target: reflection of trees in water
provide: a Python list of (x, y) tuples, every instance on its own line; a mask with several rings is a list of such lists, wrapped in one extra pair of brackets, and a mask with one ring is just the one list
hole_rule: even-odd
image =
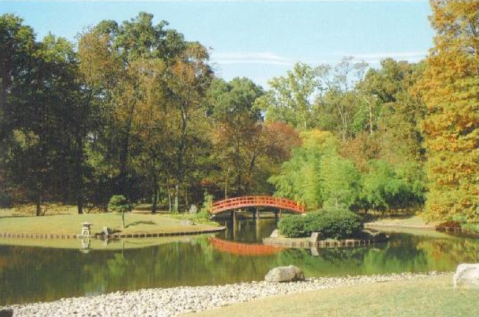
[(267, 272), (273, 267), (292, 264), (302, 268), (307, 276), (327, 276), (347, 274), (368, 274), (390, 272), (439, 270), (453, 270), (459, 262), (478, 262), (479, 242), (473, 239), (452, 238), (448, 239), (428, 238), (417, 236), (394, 234), (388, 243), (365, 248), (337, 249), (318, 249), (319, 256), (312, 256), (309, 249), (288, 249), (278, 254), (267, 256), (241, 256), (220, 252), (214, 249), (206, 237), (192, 240), (185, 243), (178, 242), (140, 249), (127, 249), (123, 251), (92, 251), (85, 255), (76, 250), (71, 250), (25, 247), (0, 247), (1, 260), (0, 273), (0, 305), (22, 301), (42, 301), (94, 293), (157, 287), (169, 287), (181, 285), (196, 285), (223, 284), (241, 281), (262, 280)]
[(479, 240), (474, 239), (449, 238), (451, 239), (431, 239), (422, 241), (417, 244), (417, 248), (423, 250), (428, 256), (432, 264), (433, 263), (437, 270), (450, 270), (454, 268), (454, 266), (460, 263), (477, 263), (479, 259)]

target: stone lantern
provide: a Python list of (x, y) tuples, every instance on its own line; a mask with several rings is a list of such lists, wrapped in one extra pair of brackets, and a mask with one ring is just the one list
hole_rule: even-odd
[(90, 227), (93, 225), (87, 222), (83, 222), (85, 223), (82, 223), (82, 227), (81, 234), (82, 237), (90, 237), (91, 235), (91, 231)]

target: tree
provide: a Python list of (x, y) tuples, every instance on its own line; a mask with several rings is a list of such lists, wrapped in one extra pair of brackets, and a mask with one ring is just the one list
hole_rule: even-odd
[(365, 112), (373, 112), (364, 117), (363, 132), (368, 125), (370, 136), (376, 131), (380, 134), (376, 137), (380, 143), (381, 149), (380, 157), (396, 166), (406, 163), (416, 162), (420, 164), (423, 160), (422, 135), (418, 124), (424, 117), (425, 109), (424, 105), (417, 96), (413, 88), (424, 70), (424, 63), (410, 64), (404, 61), (396, 61), (389, 58), (381, 61), (381, 69), (370, 69), (363, 80), (358, 83), (360, 98), (365, 101)]
[[(2, 26), (2, 45), (6, 52), (12, 53), (13, 57), (2, 56), (3, 69), (2, 82), (4, 90), (2, 94), (2, 142), (8, 150), (2, 153), (1, 159), (6, 173), (5, 181), (15, 184), (16, 190), (24, 193), (23, 200), (35, 202), (37, 215), (42, 215), (42, 203), (45, 198), (65, 201), (69, 199), (71, 179), (64, 176), (70, 174), (72, 167), (69, 162), (72, 158), (72, 125), (74, 112), (67, 111), (76, 101), (79, 86), (76, 80), (76, 65), (73, 45), (63, 38), (57, 38), (52, 35), (46, 36), (42, 42), (36, 42), (30, 28), (21, 25), (22, 20), (10, 15), (5, 15), (0, 18)], [(15, 61), (20, 57), (22, 61)]]
[[(176, 143), (173, 124), (176, 110), (185, 108), (178, 107), (179, 92), (172, 92), (172, 87), (183, 74), (182, 80), (200, 69), (187, 68), (195, 63), (196, 58), (204, 54), (196, 43), (187, 43), (177, 31), (166, 29), (167, 23), (163, 21), (154, 26), (152, 14), (140, 13), (137, 17), (120, 25), (113, 21), (102, 21), (95, 27), (81, 35), (79, 48), (80, 70), (93, 96), (96, 105), (97, 125), (91, 133), (95, 142), (90, 148), (92, 152), (90, 156), (95, 159), (94, 164), (101, 165), (99, 182), (113, 182), (110, 192), (104, 193), (103, 199), (111, 196), (111, 191), (121, 193), (130, 199), (139, 199), (139, 184), (134, 182), (141, 177), (147, 179), (152, 188), (149, 192), (153, 197), (152, 211), (156, 210), (160, 171), (174, 166), (170, 152), (174, 150), (168, 144)], [(181, 89), (182, 93), (188, 94), (186, 89)], [(181, 118), (187, 118), (183, 110)], [(189, 100), (180, 104), (189, 104)], [(182, 72), (188, 69), (187, 73)]]
[(190, 43), (182, 54), (176, 57), (168, 71), (168, 76), (166, 83), (174, 113), (173, 115), (175, 124), (173, 131), (175, 146), (174, 152), (175, 160), (174, 164), (175, 172), (175, 197), (174, 210), (179, 211), (179, 200), (180, 190), (184, 189), (185, 197), (185, 204), (187, 204), (187, 196), (184, 182), (188, 172), (189, 165), (188, 158), (193, 158), (191, 151), (193, 143), (201, 136), (200, 131), (195, 131), (195, 127), (200, 127), (205, 118), (204, 97), (212, 79), (212, 73), (211, 69), (207, 63), (209, 58), (207, 50), (198, 43)]
[(293, 70), (287, 72), (287, 76), (273, 78), (269, 83), (271, 90), (263, 97), (258, 99), (257, 106), (266, 112), (266, 120), (271, 122), (278, 121), (292, 125), (293, 127), (305, 130), (314, 127), (314, 123), (312, 115), (312, 102), (319, 88), (319, 83), (317, 77), (317, 71), (309, 65), (302, 63), (298, 63), (294, 65)]
[(344, 142), (353, 135), (355, 115), (358, 111), (359, 105), (364, 102), (369, 103), (375, 102), (372, 100), (359, 98), (358, 94), (354, 89), (357, 82), (361, 80), (368, 65), (362, 62), (353, 63), (353, 58), (349, 57), (344, 59), (334, 67), (327, 65), (320, 65), (317, 69), (321, 87), (324, 87), (322, 94), (318, 95), (315, 101), (315, 117), (318, 121), (317, 127), (322, 130), (333, 131), (337, 133)]
[(111, 197), (111, 198), (108, 205), (108, 210), (121, 213), (122, 219), (122, 228), (124, 229), (126, 228), (125, 223), (125, 212), (127, 212), (131, 211), (132, 207), (131, 205), (126, 198), (122, 195), (115, 195)]
[[(252, 175), (259, 156), (262, 154), (263, 144), (262, 140), (263, 128), (260, 122), (260, 111), (254, 107), (254, 103), (263, 93), (262, 89), (247, 78), (236, 78), (227, 83), (222, 80), (215, 80), (208, 93), (208, 102), (211, 109), (214, 127), (213, 140), (216, 159), (221, 168), (224, 179), (224, 197), (228, 197), (228, 192), (241, 195), (249, 191)], [(231, 179), (235, 186), (228, 190)]]
[(12, 120), (14, 109), (18, 109), (20, 104), (24, 104), (29, 93), (29, 84), (31, 80), (30, 70), (33, 66), (34, 58), (33, 58), (36, 47), (35, 36), (32, 29), (28, 26), (23, 25), (23, 20), (16, 16), (10, 14), (0, 15), (0, 82), (1, 86), (0, 97), (0, 181), (2, 185), (2, 194), (0, 194), (0, 202), (7, 205), (11, 204), (15, 197), (20, 200), (25, 198), (23, 191), (15, 180), (11, 164), (14, 160), (12, 150), (15, 143), (14, 136), (14, 131), (20, 123)]
[(475, 0), (458, 1), (444, 0), (433, 0), (431, 4), (433, 13), (430, 19), (432, 26), (435, 30), (434, 46), (426, 60), (426, 67), (423, 78), (418, 87), (423, 93), (423, 99), (427, 107), (426, 117), (422, 122), (422, 130), (424, 134), (427, 159), (426, 169), (429, 183), (426, 205), (426, 213), (431, 219), (442, 220), (458, 217), (471, 221), (478, 221), (479, 166), (479, 1)]
[(373, 160), (369, 162), (370, 167), (369, 172), (362, 177), (362, 190), (361, 195), (362, 202), (359, 202), (359, 207), (369, 210), (381, 211), (403, 209), (411, 208), (423, 203), (423, 188), (419, 184), (408, 178), (409, 175), (395, 171), (392, 166), (383, 160)]
[(305, 205), (311, 209), (316, 209), (322, 206), (324, 201), (323, 189), (321, 179), (321, 163), (325, 156), (333, 154), (336, 151), (337, 143), (332, 133), (316, 130), (306, 132), (302, 132), (301, 135), (303, 142), (300, 148), (293, 149), (291, 159), (282, 164), (280, 174), (270, 177), (269, 181), (275, 186), (276, 190), (275, 195), (281, 197), (289, 198)]
[(343, 158), (336, 153), (333, 153), (324, 157), (321, 162), (320, 179), (322, 186), (322, 194), (324, 201), (324, 207), (346, 208), (349, 209), (358, 201), (361, 189), (361, 176), (353, 162)]

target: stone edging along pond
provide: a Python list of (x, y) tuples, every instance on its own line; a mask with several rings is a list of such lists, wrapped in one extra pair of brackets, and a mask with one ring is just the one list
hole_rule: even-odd
[(308, 238), (271, 238), (271, 237), (263, 239), (263, 243), (267, 245), (295, 248), (314, 248), (312, 247), (321, 248), (342, 248), (347, 247), (366, 246), (374, 244), (388, 241), (388, 237), (385, 235), (379, 235), (379, 236), (366, 239), (355, 239), (333, 240), (322, 240), (313, 242)]
[(176, 236), (206, 234), (211, 233), (215, 233), (223, 231), (227, 228), (224, 227), (217, 227), (219, 228), (205, 229), (207, 230), (185, 231), (165, 232), (147, 233), (115, 234), (111, 234), (107, 236), (99, 234), (95, 234), (88, 237), (83, 236), (79, 234), (46, 234), (24, 233), (4, 233), (0, 232), (0, 238), (17, 238), (50, 239), (70, 239), (93, 238), (99, 239), (106, 238), (110, 239), (131, 238), (142, 238), (165, 237)]

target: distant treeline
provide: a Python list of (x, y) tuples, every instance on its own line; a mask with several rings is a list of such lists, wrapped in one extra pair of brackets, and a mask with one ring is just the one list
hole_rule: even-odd
[(228, 82), (216, 77), (209, 62), (208, 50), (199, 43), (187, 41), (164, 21), (154, 26), (152, 14), (143, 13), (126, 22), (104, 21), (80, 34), (76, 43), (51, 35), (38, 42), (32, 29), (16, 16), (7, 14), (0, 17), (1, 79), (0, 136), (0, 203), (5, 206), (21, 203), (35, 203), (40, 215), (43, 203), (51, 201), (77, 204), (79, 213), (91, 206), (106, 206), (112, 194), (124, 194), (131, 202), (151, 202), (153, 213), (161, 203), (173, 210), (185, 210), (191, 203), (200, 204), (206, 191), (217, 199), (247, 194), (273, 194), (294, 199), (313, 209), (325, 206), (345, 207), (357, 211), (415, 211), (424, 209), (431, 219), (477, 221), (479, 158), (479, 43), (478, 0), (470, 1), (434, 1), (431, 22), (437, 33), (434, 47), (425, 61), (415, 64), (386, 58), (377, 69), (347, 57), (335, 66), (298, 64), (284, 76), (271, 79), (268, 91), (246, 78), (236, 78)]

